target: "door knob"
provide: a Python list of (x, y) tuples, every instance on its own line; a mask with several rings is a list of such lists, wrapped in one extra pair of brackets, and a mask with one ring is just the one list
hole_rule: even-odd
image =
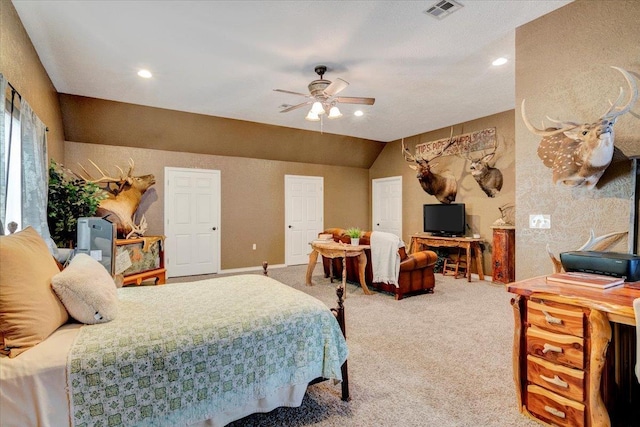
[(213, 232), (214, 231), (218, 229), (216, 227), (212, 227)]
[(288, 228), (292, 228), (291, 224), (290, 226), (289, 224)]

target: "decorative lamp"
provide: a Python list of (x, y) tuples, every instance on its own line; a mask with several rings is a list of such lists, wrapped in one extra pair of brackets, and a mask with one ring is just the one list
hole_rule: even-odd
[(317, 115), (324, 114), (325, 112), (324, 108), (321, 102), (317, 101), (315, 102), (314, 102), (310, 111), (315, 114)]
[(320, 121), (320, 118), (318, 114), (313, 112), (311, 109), (305, 118), (306, 120), (311, 121)]

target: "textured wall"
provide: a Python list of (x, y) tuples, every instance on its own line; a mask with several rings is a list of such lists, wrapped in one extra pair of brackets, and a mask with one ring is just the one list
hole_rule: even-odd
[[(324, 176), (324, 223), (326, 227), (343, 227), (353, 224), (369, 225), (368, 182), (368, 170), (363, 168), (342, 167), (234, 157), (186, 153), (147, 149), (71, 142), (67, 141), (65, 145), (66, 165), (73, 170), (79, 170), (77, 163), (82, 163), (90, 172), (94, 172), (88, 158), (116, 175), (115, 164), (126, 170), (128, 158), (135, 160), (135, 175), (155, 174), (156, 184), (145, 194), (139, 211), (145, 214), (149, 226), (148, 235), (164, 234), (164, 166), (221, 170), (221, 269), (229, 269), (260, 266), (265, 259), (272, 265), (284, 263), (284, 175)], [(252, 243), (257, 243), (257, 250), (252, 250)]]
[[(496, 128), (498, 143), (495, 159), (492, 164), (502, 172), (504, 181), (502, 189), (494, 198), (489, 198), (481, 189), (469, 171), (469, 161), (459, 157), (451, 156), (444, 157), (434, 162), (434, 171), (441, 172), (448, 170), (455, 176), (458, 186), (456, 203), (465, 203), (468, 223), (471, 229), (468, 234), (479, 233), (486, 243), (483, 254), (485, 274), (491, 274), (492, 232), (490, 225), (501, 216), (498, 207), (515, 202), (515, 163), (514, 111), (512, 110), (460, 124), (454, 125), (454, 135), (472, 132), (492, 127)], [(438, 203), (437, 199), (423, 191), (416, 177), (416, 172), (408, 166), (401, 153), (401, 141), (395, 141), (388, 144), (370, 169), (370, 179), (398, 176), (402, 176), (403, 192), (403, 240), (408, 243), (411, 235), (422, 231), (422, 204)], [(427, 142), (449, 137), (451, 133), (451, 127), (445, 128), (405, 138), (405, 145), (414, 153), (416, 144)]]
[[(553, 253), (577, 249), (587, 240), (591, 228), (599, 235), (611, 232), (629, 230), (629, 216), (632, 192), (628, 160), (609, 168), (595, 190), (553, 185), (551, 170), (545, 167), (536, 153), (540, 138), (530, 133), (522, 123), (520, 105), (525, 98), (527, 115), (532, 123), (538, 127), (545, 116), (563, 120), (594, 121), (608, 108), (607, 100), (615, 100), (620, 86), (627, 87), (621, 73), (610, 68), (611, 65), (619, 66), (640, 77), (640, 1), (583, 1), (579, 0), (519, 28), (516, 33), (516, 133), (517, 279), (552, 273), (552, 267), (545, 250), (547, 243)], [(615, 129), (615, 145), (628, 156), (640, 154), (640, 118), (628, 114), (618, 119)], [(551, 230), (528, 229), (529, 214), (549, 214), (551, 218)], [(623, 252), (627, 252), (627, 240), (613, 249)], [(639, 112), (637, 104), (633, 111)]]
[(56, 159), (63, 160), (64, 144), (64, 137), (61, 112), (56, 91), (35, 50), (19, 18), (15, 9), (9, 0), (0, 0), (0, 71), (29, 104), (34, 111), (49, 129), (47, 137), (48, 141), (49, 156)]

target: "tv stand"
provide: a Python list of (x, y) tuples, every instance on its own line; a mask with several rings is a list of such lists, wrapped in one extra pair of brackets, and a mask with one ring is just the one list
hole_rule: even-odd
[[(466, 256), (469, 261), (473, 258), (475, 258), (477, 272), (480, 280), (484, 280), (482, 251), (479, 244), (484, 241), (479, 238), (457, 237), (449, 237), (432, 235), (427, 233), (418, 233), (411, 236), (410, 252), (413, 253), (429, 248), (438, 247), (445, 247), (462, 248), (466, 250)], [(471, 281), (471, 271), (467, 268), (466, 276), (469, 282)]]

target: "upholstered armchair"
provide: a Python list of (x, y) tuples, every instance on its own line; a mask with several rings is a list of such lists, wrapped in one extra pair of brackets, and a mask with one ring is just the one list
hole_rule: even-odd
[[(434, 266), (437, 260), (437, 256), (435, 252), (428, 250), (410, 254), (406, 253), (405, 247), (400, 247), (398, 251), (400, 258), (400, 271), (397, 286), (393, 284), (373, 282), (373, 274), (370, 249), (366, 249), (367, 262), (365, 276), (367, 286), (382, 291), (389, 292), (395, 295), (396, 300), (401, 300), (404, 296), (422, 293), (432, 293), (435, 285)], [(330, 259), (323, 257), (323, 264), (325, 277), (330, 277), (333, 266), (333, 277), (339, 280), (342, 276), (342, 259)], [(359, 282), (357, 259), (353, 258), (346, 258), (347, 281)], [(334, 241), (350, 244), (350, 238), (344, 234), (345, 230), (341, 228), (331, 228), (326, 230), (321, 234), (331, 234)], [(371, 231), (366, 231), (360, 239), (360, 245), (370, 245)]]

